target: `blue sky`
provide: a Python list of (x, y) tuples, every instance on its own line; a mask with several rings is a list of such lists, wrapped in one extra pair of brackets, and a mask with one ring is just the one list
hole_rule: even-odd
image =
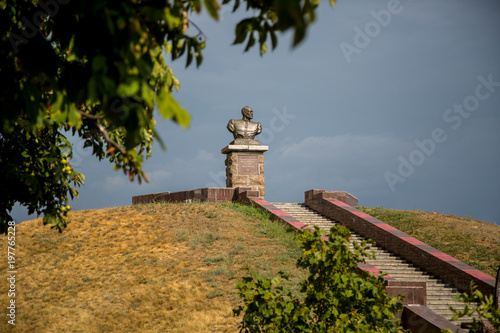
[[(469, 217), (500, 224), (500, 154), (500, 2), (492, 0), (478, 1), (455, 0), (339, 1), (333, 10), (325, 0), (320, 6), (317, 19), (301, 46), (291, 50), (291, 34), (281, 35), (277, 49), (260, 58), (257, 48), (245, 54), (242, 46), (232, 46), (235, 24), (248, 13), (242, 11), (232, 14), (229, 8), (223, 9), (220, 22), (213, 21), (204, 14), (190, 17), (208, 37), (202, 67), (184, 69), (185, 58), (170, 64), (181, 83), (181, 90), (174, 95), (193, 116), (189, 129), (183, 130), (170, 121), (158, 121), (158, 129), (168, 146), (167, 153), (156, 147), (152, 158), (146, 162), (145, 168), (151, 182), (143, 185), (132, 183), (120, 172), (114, 172), (110, 163), (97, 161), (77, 141), (72, 166), (86, 175), (86, 185), (81, 188), (80, 200), (71, 203), (76, 210), (129, 205), (133, 195), (165, 191), (178, 191), (210, 186), (225, 187), (224, 156), (219, 151), (233, 139), (225, 127), (230, 118), (239, 118), (241, 108), (247, 104), (254, 109), (254, 120), (262, 123), (264, 131), (257, 139), (271, 148), (265, 154), (266, 200), (273, 202), (303, 202), (304, 191), (311, 189), (345, 190), (356, 196), (362, 205), (401, 209), (417, 209)], [(27, 219), (24, 211), (18, 208), (13, 215), (17, 221)]]

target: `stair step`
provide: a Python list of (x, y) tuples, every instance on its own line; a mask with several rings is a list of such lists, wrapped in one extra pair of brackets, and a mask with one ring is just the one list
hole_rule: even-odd
[[(365, 262), (379, 269), (399, 281), (412, 281), (425, 282), (427, 291), (427, 307), (437, 313), (450, 320), (453, 314), (449, 308), (451, 306), (456, 309), (463, 309), (465, 304), (456, 300), (456, 289), (450, 285), (439, 279), (416, 267), (397, 256), (373, 244), (367, 244), (368, 248), (367, 253), (375, 253), (375, 260), (369, 258), (365, 258)], [(297, 203), (271, 203), (278, 209), (282, 210), (303, 223), (310, 226), (317, 226), (328, 232), (337, 222), (331, 220), (317, 213), (303, 204)], [(351, 231), (350, 244), (349, 249), (354, 249), (352, 242), (360, 243), (367, 240), (367, 239)], [(459, 326), (461, 322), (470, 322), (473, 318), (460, 318), (460, 319), (452, 322)]]

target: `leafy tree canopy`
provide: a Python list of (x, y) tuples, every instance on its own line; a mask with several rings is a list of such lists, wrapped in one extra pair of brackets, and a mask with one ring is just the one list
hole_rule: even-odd
[(267, 50), (269, 41), (273, 50), (278, 44), (277, 32), (290, 30), (294, 31), (293, 46), (301, 42), (310, 23), (314, 21), (319, 0), (223, 0), (221, 4), (215, 0), (134, 0), (110, 1), (29, 0), (0, 0), (0, 13), (1, 44), (0, 51), (0, 183), (3, 190), (0, 194), (0, 228), (5, 232), (7, 224), (12, 218), (9, 213), (16, 202), (27, 207), (30, 214), (36, 212), (44, 215), (44, 224), (49, 223), (61, 231), (66, 225), (64, 216), (70, 208), (68, 204), (70, 198), (78, 197), (77, 187), (83, 184), (85, 176), (71, 167), (72, 147), (66, 136), (71, 133), (82, 138), (85, 144), (99, 160), (107, 159), (124, 172), (132, 180), (147, 181), (142, 165), (144, 158), (149, 158), (154, 139), (165, 147), (155, 129), (154, 108), (165, 119), (169, 119), (186, 128), (190, 121), (189, 113), (178, 104), (172, 95), (173, 89), (179, 89), (179, 82), (167, 64), (165, 54), (173, 60), (184, 57), (188, 66), (194, 61), (198, 67), (202, 62), (202, 52), (207, 38), (201, 33), (193, 36), (188, 26), (195, 24), (188, 19), (190, 14), (206, 10), (216, 21), (222, 6), (244, 7), (253, 14), (238, 23), (235, 30), (235, 44), (246, 44), (245, 51), (257, 45), (262, 56)]

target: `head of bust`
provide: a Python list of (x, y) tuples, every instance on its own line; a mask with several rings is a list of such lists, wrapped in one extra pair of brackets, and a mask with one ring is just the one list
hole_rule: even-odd
[(243, 116), (243, 119), (246, 120), (251, 120), (253, 117), (253, 110), (248, 106), (244, 106), (241, 111)]

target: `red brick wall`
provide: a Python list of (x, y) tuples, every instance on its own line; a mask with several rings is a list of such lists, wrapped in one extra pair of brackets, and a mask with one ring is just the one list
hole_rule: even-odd
[(374, 240), (379, 246), (397, 255), (430, 273), (453, 285), (461, 291), (468, 291), (472, 280), (481, 292), (488, 295), (493, 294), (495, 282), (494, 278), (420, 241), (397, 229), (343, 202), (336, 200), (327, 199), (329, 195), (317, 190), (307, 191), (305, 205), (327, 217), (345, 225), (350, 229), (363, 236)]
[(133, 196), (132, 199), (132, 204), (135, 205), (133, 204), (147, 203), (154, 202), (157, 197), (170, 193), (171, 192), (158, 192), (160, 193), (155, 193), (143, 195)]
[(132, 197), (132, 204), (147, 203), (162, 201), (163, 202), (174, 202), (197, 201), (203, 202), (207, 201), (212, 202), (234, 201), (235, 188), (200, 188), (202, 189), (189, 190), (170, 193), (171, 192), (164, 192), (142, 195)]

